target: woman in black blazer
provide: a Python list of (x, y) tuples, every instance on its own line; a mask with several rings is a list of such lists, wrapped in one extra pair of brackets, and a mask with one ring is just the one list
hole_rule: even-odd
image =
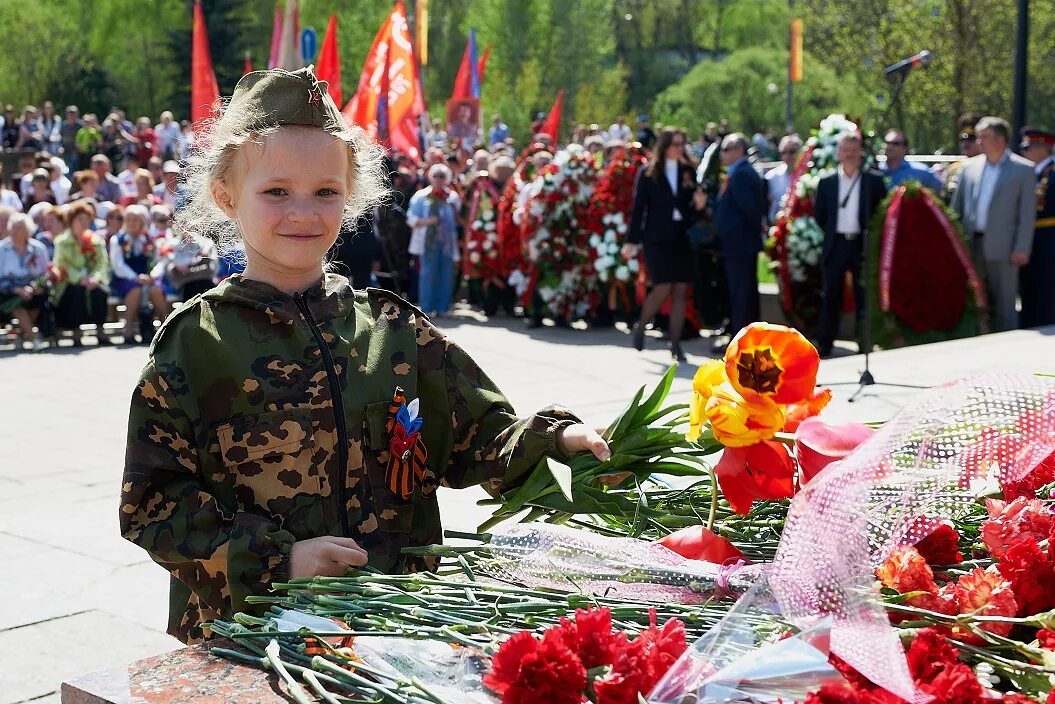
[(706, 195), (697, 187), (695, 170), (685, 156), (686, 137), (683, 131), (665, 127), (660, 133), (654, 152), (655, 157), (638, 176), (635, 188), (631, 220), (623, 253), (625, 258), (636, 256), (639, 244), (643, 245), (645, 260), (652, 288), (642, 307), (641, 317), (632, 330), (634, 347), (643, 350), (645, 326), (660, 310), (667, 299), (671, 299), (669, 332), (673, 357), (679, 361), (686, 361), (680, 345), (684, 322), (688, 290), (694, 278), (694, 258), (687, 235), (687, 228), (706, 206)]

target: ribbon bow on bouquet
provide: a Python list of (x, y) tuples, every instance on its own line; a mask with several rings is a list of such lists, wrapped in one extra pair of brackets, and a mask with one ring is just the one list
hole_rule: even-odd
[(412, 496), (416, 488), (425, 482), (428, 474), (426, 466), (427, 452), (420, 434), (424, 419), (419, 416), (420, 403), (419, 399), (414, 399), (407, 404), (402, 387), (397, 387), (389, 408), (389, 419), (387, 425), (390, 455), (387, 471), (387, 482), (391, 492), (406, 500)]

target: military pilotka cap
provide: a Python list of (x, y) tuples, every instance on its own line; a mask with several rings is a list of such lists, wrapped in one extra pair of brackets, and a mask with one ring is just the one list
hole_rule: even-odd
[(328, 93), (328, 83), (317, 79), (312, 65), (293, 72), (277, 69), (250, 72), (241, 78), (234, 90), (228, 110), (235, 109), (249, 116), (246, 129), (256, 130), (282, 126), (307, 126), (325, 129), (344, 129), (347, 125), (340, 111)]

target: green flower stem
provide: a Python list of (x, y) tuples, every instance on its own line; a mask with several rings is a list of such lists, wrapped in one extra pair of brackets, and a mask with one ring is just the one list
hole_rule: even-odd
[(710, 509), (706, 525), (707, 530), (712, 530), (713, 528), (718, 508), (719, 490), (718, 484), (715, 471), (713, 467), (709, 467), (709, 474), (711, 482), (711, 496)]

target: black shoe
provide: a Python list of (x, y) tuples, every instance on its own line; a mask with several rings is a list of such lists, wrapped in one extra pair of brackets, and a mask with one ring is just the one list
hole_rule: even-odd
[(106, 346), (113, 346), (113, 343), (109, 336), (101, 334), (97, 338), (97, 343), (99, 347)]
[(645, 332), (644, 327), (639, 323), (635, 323), (632, 329), (633, 346), (638, 351), (643, 351), (645, 340)]
[(72, 346), (75, 348), (82, 348), (83, 346), (83, 342), (80, 337), (77, 337), (73, 339)]
[(671, 351), (672, 357), (675, 361), (679, 363), (683, 363), (688, 361), (686, 356), (678, 343), (673, 343), (671, 346)]
[(541, 318), (533, 316), (525, 319), (525, 324), (526, 328), (530, 329), (534, 329), (541, 328), (543, 323)]

